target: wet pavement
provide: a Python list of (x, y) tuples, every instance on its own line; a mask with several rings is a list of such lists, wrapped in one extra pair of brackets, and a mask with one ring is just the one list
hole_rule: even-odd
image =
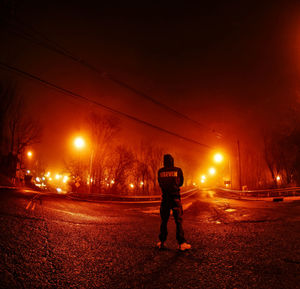
[(300, 288), (300, 202), (296, 200), (287, 202), (256, 201), (229, 199), (212, 191), (202, 191), (184, 200), (184, 227), (187, 240), (191, 243), (192, 249), (187, 252), (179, 252), (176, 245), (174, 220), (170, 217), (167, 249), (162, 251), (155, 248), (159, 226), (158, 206), (149, 204), (92, 203), (39, 195), (32, 193), (16, 194), (10, 191), (0, 191), (0, 268), (1, 288)]

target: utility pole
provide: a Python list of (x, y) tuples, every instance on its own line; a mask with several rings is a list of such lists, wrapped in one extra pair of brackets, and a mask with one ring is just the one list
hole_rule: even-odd
[(89, 194), (91, 194), (92, 190), (92, 184), (94, 180), (92, 178), (92, 172), (93, 164), (94, 150), (92, 149), (90, 157), (90, 161), (89, 176), (88, 174), (89, 180)]
[(239, 178), (239, 185), (241, 191), (242, 189), (242, 176), (241, 163), (240, 148), (240, 143), (238, 139), (237, 141), (238, 157), (238, 162)]

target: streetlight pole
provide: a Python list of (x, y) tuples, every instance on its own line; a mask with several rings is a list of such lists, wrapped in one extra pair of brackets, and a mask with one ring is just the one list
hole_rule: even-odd
[(93, 160), (94, 154), (94, 150), (92, 149), (90, 157), (90, 161), (89, 176), (89, 194), (91, 193), (92, 181), (93, 181), (92, 178), (92, 170)]
[(231, 164), (230, 157), (228, 157), (228, 168), (229, 172), (228, 172), (230, 176), (230, 187), (232, 190), (232, 168)]
[[(215, 163), (220, 163), (224, 161), (224, 159), (227, 159), (228, 163), (228, 173), (230, 184), (231, 189), (232, 187), (232, 168), (231, 164), (230, 155), (226, 154), (225, 153), (225, 157), (220, 153), (216, 153), (213, 158)], [(226, 186), (227, 184), (227, 179), (226, 181)], [(224, 172), (224, 169), (223, 170)]]
[(242, 189), (242, 175), (241, 162), (240, 147), (240, 143), (238, 139), (237, 141), (238, 157), (238, 162), (239, 178), (239, 185), (241, 191)]
[(78, 176), (80, 179), (79, 175), (80, 171), (80, 160), (81, 156), (80, 153), (83, 147), (85, 147), (85, 140), (81, 137), (76, 137), (74, 141), (74, 145), (78, 150)]

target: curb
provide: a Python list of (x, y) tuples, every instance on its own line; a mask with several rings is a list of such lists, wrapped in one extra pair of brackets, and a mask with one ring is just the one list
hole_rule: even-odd
[[(60, 194), (54, 193), (35, 190), (28, 188), (24, 187), (20, 187), (0, 186), (0, 190), (10, 190), (22, 193), (22, 192), (39, 194), (43, 196), (47, 196), (60, 198), (64, 198), (77, 201), (97, 203), (108, 203), (131, 204), (157, 204), (161, 202), (161, 195), (151, 196), (135, 196), (113, 195), (104, 195), (97, 198), (99, 199), (84, 198), (78, 197), (71, 194)], [(181, 193), (181, 199), (185, 199), (193, 195), (199, 191), (198, 187), (188, 190)]]

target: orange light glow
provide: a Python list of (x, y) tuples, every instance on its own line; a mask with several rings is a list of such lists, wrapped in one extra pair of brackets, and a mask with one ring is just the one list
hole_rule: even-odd
[(85, 146), (85, 140), (81, 137), (76, 137), (74, 141), (74, 144), (76, 148), (81, 149)]
[(31, 158), (33, 155), (32, 151), (28, 151), (27, 154), (28, 158)]
[(276, 178), (277, 181), (280, 181), (281, 179), (282, 178), (278, 175)]
[(215, 167), (214, 169), (213, 167), (209, 169), (209, 173), (212, 175), (215, 175), (216, 173)]
[(219, 163), (223, 161), (223, 155), (219, 153), (218, 153), (214, 155), (214, 161), (217, 163)]
[(131, 183), (130, 186), (130, 188), (134, 188), (134, 184)]

